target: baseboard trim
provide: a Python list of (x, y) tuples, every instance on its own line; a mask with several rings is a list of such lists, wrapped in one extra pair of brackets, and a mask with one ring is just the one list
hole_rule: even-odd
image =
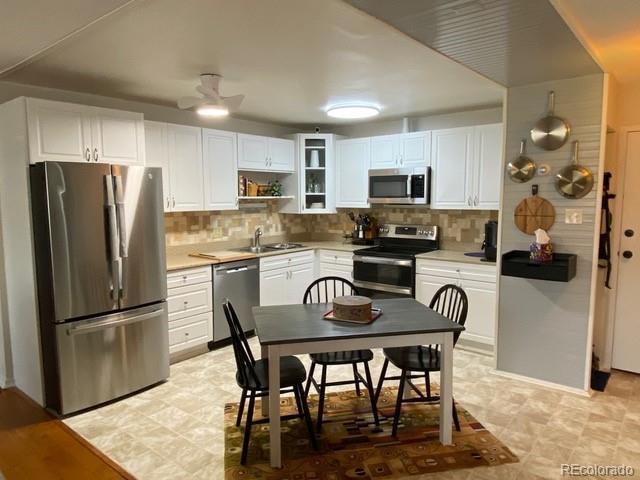
[(538, 379), (500, 370), (494, 369), (490, 372), (495, 375), (511, 379), (522, 381), (536, 385), (561, 391), (585, 397), (592, 397), (592, 390), (584, 390)]

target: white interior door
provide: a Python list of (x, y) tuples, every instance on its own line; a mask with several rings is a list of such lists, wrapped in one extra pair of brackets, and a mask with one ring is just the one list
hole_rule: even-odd
[(46, 161), (77, 162), (85, 162), (92, 161), (91, 115), (91, 107), (80, 105), (36, 99), (27, 99), (28, 131), (31, 163)]
[(94, 108), (92, 120), (93, 157), (96, 162), (132, 165), (145, 165), (145, 145), (143, 115), (140, 113), (101, 108)]
[(294, 172), (295, 148), (295, 141), (287, 139), (270, 138), (268, 139), (269, 151), (269, 168), (273, 170), (289, 172)]
[(371, 138), (371, 169), (377, 169), (394, 168), (399, 165), (400, 145), (400, 135), (384, 135)]
[(167, 128), (168, 146), (170, 169), (171, 211), (202, 211), (204, 207), (203, 182), (202, 139), (200, 128), (187, 126), (170, 124)]
[(475, 138), (474, 186), (475, 193), (473, 201), (475, 207), (483, 209), (495, 210), (499, 209), (501, 183), (502, 178), (503, 152), (503, 125), (501, 123), (478, 126), (476, 127)]
[(205, 209), (212, 210), (223, 210), (238, 209), (237, 187), (238, 183), (236, 160), (237, 153), (236, 134), (231, 132), (203, 129), (203, 148)]
[(360, 139), (340, 140), (336, 142), (336, 207), (351, 208), (368, 208), (368, 171), (370, 163), (371, 151), (370, 138), (358, 138)]
[(617, 287), (617, 291), (612, 366), (617, 369), (640, 373), (640, 322), (636, 300), (640, 278), (640, 211), (637, 207), (640, 203), (640, 190), (638, 186), (640, 182), (640, 131), (628, 133), (627, 142), (626, 167), (624, 177), (624, 191), (621, 203), (622, 207), (621, 237)]
[(145, 137), (145, 146), (146, 166), (153, 167), (158, 167), (162, 169), (163, 200), (165, 213), (171, 210), (171, 202), (169, 178), (169, 166), (167, 140), (167, 124), (162, 122), (144, 121)]
[(472, 177), (473, 145), (474, 127), (469, 127), (434, 131), (432, 135), (433, 192), (432, 197), (432, 209), (467, 209), (472, 208)]

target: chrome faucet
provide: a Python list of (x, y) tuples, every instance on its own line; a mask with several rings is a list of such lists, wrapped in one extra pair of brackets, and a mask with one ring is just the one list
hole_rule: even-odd
[(260, 247), (260, 238), (263, 234), (263, 233), (260, 227), (257, 227), (254, 233), (254, 242), (253, 247), (257, 249), (261, 248)]

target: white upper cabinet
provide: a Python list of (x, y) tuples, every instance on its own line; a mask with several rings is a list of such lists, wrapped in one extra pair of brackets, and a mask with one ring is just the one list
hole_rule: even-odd
[[(170, 167), (169, 172), (172, 211), (199, 211), (204, 210), (203, 178), (202, 135), (202, 128), (170, 124), (167, 127), (167, 136), (168, 154)], [(234, 179), (234, 185), (238, 181)]]
[(400, 153), (400, 135), (384, 135), (370, 138), (371, 146), (371, 168), (376, 169), (395, 168), (399, 165)]
[(503, 144), (502, 135), (502, 123), (472, 127), (465, 127), (433, 131), (432, 144), (433, 183), (431, 207), (435, 209), (499, 209), (500, 186)]
[(469, 127), (458, 128), (434, 131), (432, 139), (433, 186), (431, 208), (454, 209), (471, 208), (472, 167), (473, 157), (473, 141), (474, 127)]
[(474, 174), (474, 183), (475, 189), (474, 202), (474, 206), (481, 209), (495, 210), (499, 209), (502, 178), (503, 150), (503, 123), (477, 126), (475, 138), (476, 146), (476, 158)]
[(144, 164), (145, 154), (145, 145), (143, 115), (138, 113), (101, 108), (93, 108), (94, 114), (92, 118), (93, 159), (105, 163), (136, 165)]
[(272, 138), (268, 138), (269, 154), (269, 168), (275, 171), (292, 172), (294, 171), (295, 157), (295, 141), (288, 139)]
[(31, 163), (45, 161), (98, 162), (137, 165), (145, 165), (145, 155), (143, 115), (139, 113), (122, 111), (39, 99), (27, 99), (27, 113)]
[(340, 140), (336, 141), (336, 207), (349, 208), (368, 208), (368, 170), (370, 166), (372, 149), (372, 140), (368, 138), (358, 138), (356, 139)]
[(204, 209), (209, 210), (229, 210), (238, 208), (237, 181), (237, 133), (207, 129), (202, 129), (204, 173)]
[(426, 131), (371, 137), (371, 169), (377, 169), (411, 167), (419, 167), (431, 165), (431, 132)]
[(145, 139), (145, 148), (146, 166), (162, 168), (163, 202), (165, 211), (171, 211), (170, 174), (167, 140), (167, 124), (160, 122), (144, 121)]
[(238, 170), (263, 171), (293, 172), (295, 160), (295, 145), (293, 140), (245, 134), (238, 134)]
[(400, 166), (405, 167), (419, 167), (431, 165), (430, 151), (431, 145), (431, 132), (414, 132), (402, 134), (400, 138), (401, 142), (400, 157)]

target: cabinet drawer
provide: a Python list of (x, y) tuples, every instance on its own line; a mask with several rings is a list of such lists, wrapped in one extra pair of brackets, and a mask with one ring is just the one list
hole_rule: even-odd
[[(167, 277), (167, 288), (170, 289), (183, 286), (207, 282), (211, 282), (212, 277), (211, 266), (204, 266), (206, 267), (201, 267), (185, 269), (168, 272)], [(168, 295), (172, 295), (170, 291)]]
[(306, 251), (289, 254), (276, 255), (268, 257), (264, 257), (260, 259), (260, 271), (267, 271), (282, 268), (286, 268), (291, 266), (300, 265), (307, 263), (312, 263), (314, 259), (314, 253), (312, 249), (308, 251)]
[(353, 263), (353, 252), (346, 252), (330, 250), (319, 250), (319, 259), (321, 263), (325, 263), (335, 265), (340, 265), (352, 267)]
[(416, 273), (420, 275), (424, 275), (454, 279), (459, 280), (469, 280), (494, 283), (496, 282), (496, 267), (492, 265), (485, 266), (469, 264), (441, 261), (418, 260), (416, 266)]
[(212, 310), (212, 282), (198, 284), (179, 287), (170, 289), (167, 301), (169, 316), (169, 322), (178, 319), (210, 311)]
[(170, 323), (169, 334), (169, 347), (170, 353), (172, 353), (206, 343), (213, 340), (212, 332), (213, 328), (213, 321), (212, 312), (188, 317), (179, 321), (174, 328)]

